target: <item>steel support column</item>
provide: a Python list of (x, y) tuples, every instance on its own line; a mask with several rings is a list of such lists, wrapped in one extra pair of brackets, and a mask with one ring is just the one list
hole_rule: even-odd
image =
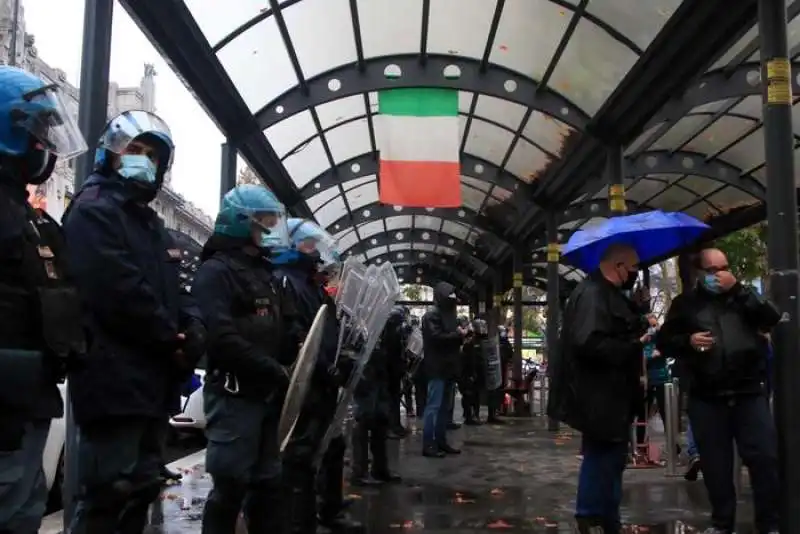
[[(556, 355), (555, 348), (558, 344), (560, 313), (561, 309), (559, 284), (560, 280), (559, 269), (561, 246), (558, 241), (558, 225), (556, 213), (552, 211), (547, 214), (546, 224), (547, 242), (547, 308), (545, 342), (546, 347), (545, 358), (548, 379), (552, 384), (553, 378), (552, 374), (553, 366), (550, 361), (550, 357)], [(558, 432), (560, 425), (558, 420), (548, 417), (548, 431)]]
[(607, 148), (606, 155), (606, 160), (604, 170), (604, 177), (608, 187), (609, 212), (611, 217), (622, 215), (626, 214), (627, 208), (625, 200), (624, 169), (624, 153), (621, 145), (614, 145)]
[(767, 179), (767, 216), (770, 232), (768, 255), (771, 297), (784, 316), (773, 332), (774, 351), (776, 364), (775, 414), (778, 432), (779, 470), (781, 479), (780, 532), (800, 532), (800, 454), (800, 431), (792, 414), (800, 403), (800, 325), (798, 263), (798, 229), (793, 144), (791, 69), (788, 56), (786, 5), (782, 0), (759, 0), (759, 31), (761, 46), (762, 77), (765, 87), (763, 113)]
[(523, 266), (524, 258), (521, 250), (515, 250), (513, 258), (513, 303), (514, 347), (512, 367), (512, 380), (516, 390), (514, 412), (514, 416), (522, 416), (524, 412), (523, 400), (520, 392), (523, 385), (522, 360), (523, 316), (522, 294), (523, 282)]
[[(78, 125), (90, 149), (78, 158), (75, 167), (75, 177), (73, 194), (77, 194), (86, 179), (91, 173), (94, 166), (94, 147), (108, 120), (108, 81), (111, 64), (111, 24), (114, 17), (114, 0), (86, 0), (83, 15), (83, 42), (81, 56), (81, 75), (79, 97), (81, 103), (78, 109)], [(64, 484), (62, 488), (62, 501), (64, 505), (64, 531), (68, 533), (70, 523), (75, 513), (75, 497), (78, 491), (78, 428), (75, 423), (68, 386), (64, 415), (66, 430), (64, 441)]]
[(222, 198), (225, 194), (236, 186), (237, 180), (237, 150), (229, 142), (221, 143), (221, 164), (220, 187), (220, 198)]
[[(80, 130), (90, 149), (76, 160), (73, 194), (77, 194), (85, 180), (93, 170), (94, 160), (94, 147), (108, 119), (108, 92), (111, 52), (112, 25), (114, 0), (86, 0), (85, 4), (79, 98), (80, 102), (78, 120)], [(67, 388), (65, 408), (65, 422), (64, 479), (62, 489), (63, 515), (64, 531), (69, 532), (69, 526), (74, 514), (78, 489), (78, 449), (79, 434), (71, 407), (71, 397)]]
[(88, 144), (89, 150), (78, 158), (76, 162), (74, 183), (75, 193), (79, 190), (84, 181), (92, 173), (94, 162), (94, 148), (99, 137), (108, 120), (108, 91), (111, 47), (113, 10), (114, 0), (86, 0), (85, 5), (79, 98), (80, 100), (78, 123), (81, 132)]

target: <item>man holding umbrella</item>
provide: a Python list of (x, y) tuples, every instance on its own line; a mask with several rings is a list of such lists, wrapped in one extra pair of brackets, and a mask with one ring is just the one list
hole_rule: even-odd
[(561, 371), (557, 378), (568, 383), (559, 389), (563, 393), (556, 416), (583, 434), (582, 446), (584, 457), (579, 477), (576, 513), (580, 532), (595, 532), (599, 526), (605, 534), (620, 532), (619, 509), (622, 490), (622, 474), (626, 464), (629, 432), (638, 402), (642, 347), (647, 340), (645, 323), (637, 305), (627, 298), (622, 291), (632, 289), (637, 277), (638, 256), (633, 248), (623, 245), (610, 245), (602, 258), (599, 269), (587, 277), (573, 292), (565, 309), (562, 339)]
[(619, 510), (622, 493), (622, 475), (626, 464), (630, 427), (641, 399), (640, 381), (643, 345), (650, 340), (641, 305), (626, 296), (636, 285), (640, 261), (648, 261), (696, 239), (708, 226), (680, 213), (648, 212), (627, 217), (617, 217), (590, 229), (576, 232), (564, 249), (565, 259), (590, 273), (571, 294), (564, 313), (559, 352), (552, 361), (554, 382), (549, 415), (564, 422), (582, 433), (583, 462), (580, 470), (576, 503), (576, 516), (580, 533), (618, 534), (621, 530)]

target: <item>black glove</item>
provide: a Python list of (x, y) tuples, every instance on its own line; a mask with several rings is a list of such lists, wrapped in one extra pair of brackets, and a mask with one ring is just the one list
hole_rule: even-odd
[(340, 354), (339, 358), (336, 365), (331, 365), (328, 371), (331, 382), (338, 387), (342, 387), (346, 385), (350, 379), (358, 363), (357, 354), (353, 351), (343, 349)]
[(187, 327), (184, 331), (185, 339), (181, 347), (185, 356), (186, 364), (193, 370), (202, 357), (205, 353), (207, 348), (207, 331), (202, 322), (197, 319), (192, 318), (189, 322)]

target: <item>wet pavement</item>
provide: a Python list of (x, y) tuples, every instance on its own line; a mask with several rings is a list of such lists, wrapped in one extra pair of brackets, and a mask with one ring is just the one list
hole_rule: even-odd
[[(417, 420), (410, 420), (412, 435), (401, 441), (390, 441), (394, 467), (404, 478), (403, 483), (378, 489), (345, 488), (345, 493), (355, 500), (351, 514), (366, 524), (368, 534), (379, 534), (403, 531), (449, 534), (494, 532), (498, 531), (552, 533), (571, 532), (579, 459), (579, 436), (569, 431), (554, 434), (546, 431), (542, 418), (508, 420), (504, 426), (465, 427), (451, 433), (453, 445), (463, 448), (463, 454), (442, 459), (423, 458), (420, 454), (421, 443)], [(662, 468), (626, 470), (622, 515), (628, 532), (662, 534), (696, 533), (708, 526), (708, 506), (702, 482), (688, 483), (681, 477), (667, 478)], [(210, 483), (199, 464), (188, 472), (182, 485), (169, 488), (164, 495), (164, 527), (159, 531), (174, 534), (199, 532), (199, 518)], [(738, 529), (738, 534), (749, 534), (752, 514), (750, 505), (742, 501), (740, 515), (747, 523)], [(749, 491), (745, 490), (743, 501), (749, 501)]]

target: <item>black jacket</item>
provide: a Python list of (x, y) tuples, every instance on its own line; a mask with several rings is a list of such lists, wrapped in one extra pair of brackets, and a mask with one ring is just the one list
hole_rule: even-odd
[(179, 392), (187, 371), (178, 366), (174, 355), (179, 346), (177, 334), (203, 323), (194, 299), (179, 287), (180, 251), (159, 217), (150, 207), (137, 202), (134, 192), (120, 180), (96, 174), (91, 176), (73, 200), (64, 218), (69, 268), (84, 305), (89, 344), (85, 367), (69, 374), (69, 388), (76, 421), (82, 424), (119, 416), (163, 417), (165, 411), (174, 413), (180, 402)]
[(554, 383), (551, 392), (550, 414), (591, 438), (606, 441), (624, 441), (628, 439), (637, 401), (641, 402), (639, 391), (643, 352), (639, 338), (645, 333), (647, 325), (639, 309), (616, 288), (598, 273), (594, 273), (581, 282), (572, 293), (566, 306), (553, 377)]
[(287, 325), (287, 336), (292, 339), (295, 347), (303, 342), (320, 308), (324, 304), (328, 305), (324, 331), (317, 360), (314, 376), (316, 385), (327, 384), (329, 376), (329, 368), (335, 363), (339, 334), (339, 322), (336, 315), (336, 307), (334, 302), (326, 293), (316, 278), (316, 265), (303, 260), (297, 263), (279, 266), (275, 271), (276, 276), (280, 281), (286, 298), (292, 301), (292, 307), (296, 313), (295, 320)]
[(439, 282), (434, 289), (434, 297), (435, 307), (427, 312), (422, 319), (423, 344), (425, 357), (423, 362), (427, 379), (432, 380), (438, 379), (453, 380), (458, 378), (460, 351), (462, 336), (457, 330), (456, 303), (447, 297), (455, 290), (454, 286), (445, 282)]
[(192, 290), (207, 322), (209, 342), (206, 387), (221, 392), (228, 374), (236, 378), (241, 396), (261, 400), (273, 397), (276, 391), (281, 391), (288, 381), (280, 359), (289, 340), (284, 336), (286, 321), (286, 305), (268, 261), (258, 253), (246, 251), (241, 241), (214, 234), (204, 247), (202, 264), (196, 273)]
[[(43, 288), (70, 289), (72, 284), (66, 277), (66, 253), (61, 229), (47, 214), (35, 211), (27, 204), (27, 193), (23, 185), (10, 177), (2, 177), (0, 181), (0, 348), (4, 353), (0, 362), (0, 372), (4, 375), (1, 380), (10, 387), (0, 393), (0, 433), (7, 431), (3, 422), (6, 417), (15, 416), (21, 422), (23, 418), (48, 419), (61, 416), (63, 412), (62, 400), (56, 385), (63, 378), (64, 364), (48, 347), (42, 297), (40, 292)], [(32, 370), (38, 376), (14, 376), (18, 372), (29, 374), (17, 366), (15, 350), (34, 351), (46, 354), (43, 361)], [(80, 317), (70, 317), (75, 321), (70, 327), (81, 330)], [(63, 325), (51, 325), (48, 330), (60, 330)], [(75, 308), (79, 309), (80, 303), (75, 301)], [(18, 391), (15, 386), (25, 390)]]
[[(761, 298), (749, 288), (736, 284), (729, 292), (719, 295), (711, 294), (699, 286), (678, 296), (673, 302), (657, 340), (659, 348), (665, 355), (678, 358), (688, 381), (690, 395), (710, 397), (741, 394), (756, 394), (763, 391), (766, 379), (767, 343), (762, 333), (768, 331), (780, 321), (779, 311), (768, 301)], [(697, 352), (691, 347), (690, 337), (693, 333), (710, 331), (715, 339), (713, 347), (708, 352)]]

